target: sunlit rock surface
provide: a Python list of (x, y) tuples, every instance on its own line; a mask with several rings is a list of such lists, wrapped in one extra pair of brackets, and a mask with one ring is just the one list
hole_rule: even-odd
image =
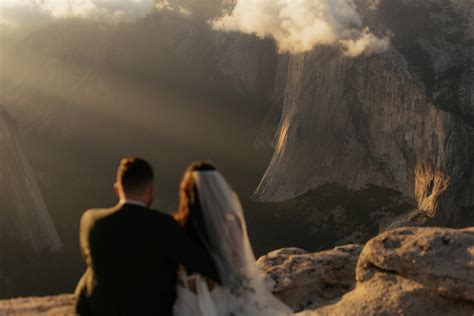
[[(385, 53), (351, 59), (343, 56), (338, 49), (320, 47), (309, 53), (282, 57), (283, 65), (288, 59), (287, 68), (280, 67), (280, 77), (287, 77), (284, 90), (278, 87), (274, 97), (281, 101), (281, 116), (271, 114), (259, 140), (269, 142), (274, 148), (274, 156), (255, 194), (257, 200), (279, 204), (287, 218), (297, 217), (305, 218), (315, 242), (327, 246), (349, 241), (362, 243), (379, 232), (395, 226), (429, 224), (458, 227), (474, 224), (474, 52), (472, 18), (474, 7), (471, 0), (446, 1), (389, 0), (380, 2), (378, 10), (370, 10), (360, 3), (358, 8), (366, 24), (380, 34), (391, 33), (391, 49)], [(363, 203), (352, 203), (352, 197), (364, 196)], [(356, 228), (342, 234), (336, 233), (343, 227)], [(276, 134), (272, 139), (267, 135), (276, 128)], [(333, 205), (328, 208), (328, 199)], [(360, 217), (365, 220), (358, 224)]]
[(307, 309), (299, 315), (472, 315), (474, 311), (474, 228), (460, 230), (441, 228), (399, 228), (381, 234), (371, 240), (363, 247), (351, 245), (311, 254), (299, 249), (285, 249), (270, 253), (258, 260), (259, 266), (275, 283), (274, 291), (276, 296), (297, 311)]
[(364, 282), (369, 280), (377, 273), (392, 273), (414, 281), (430, 289), (438, 295), (449, 298), (474, 302), (474, 271), (473, 267), (474, 259), (474, 228), (460, 230), (437, 228), (401, 228), (380, 235), (368, 243), (361, 254), (357, 269), (357, 281)]
[(357, 284), (355, 289), (346, 295), (337, 303), (320, 308), (313, 312), (303, 315), (472, 315), (474, 311), (474, 270), (472, 264), (474, 260), (474, 228), (459, 230), (433, 228), (402, 228), (397, 230), (384, 233), (371, 240), (364, 248), (360, 256), (356, 274)]
[(5, 316), (31, 316), (35, 315), (43, 316), (41, 315), (56, 316), (75, 315), (74, 310), (74, 295), (60, 295), (62, 296), (42, 297), (31, 297), (0, 301), (0, 315)]
[(258, 259), (258, 265), (270, 278), (274, 284), (274, 294), (288, 305), (295, 311), (300, 311), (308, 309), (312, 309), (329, 304), (354, 288), (355, 284), (355, 273), (358, 257), (361, 251), (362, 247), (358, 245), (347, 245), (330, 250), (311, 254), (303, 250), (295, 248), (283, 249), (269, 253), (269, 254)]

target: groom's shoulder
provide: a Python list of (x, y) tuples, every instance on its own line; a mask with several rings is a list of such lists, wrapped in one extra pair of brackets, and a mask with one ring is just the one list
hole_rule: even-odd
[(89, 209), (84, 212), (81, 218), (81, 226), (87, 226), (92, 224), (103, 218), (107, 217), (116, 211), (116, 208), (92, 208), (94, 209)]
[(111, 207), (113, 208), (95, 208), (89, 209), (84, 212), (82, 216), (82, 218), (91, 219), (96, 219), (108, 216), (115, 212), (118, 209), (115, 207)]

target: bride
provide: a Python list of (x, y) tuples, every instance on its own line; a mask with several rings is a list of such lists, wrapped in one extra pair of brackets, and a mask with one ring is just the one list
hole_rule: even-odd
[(174, 214), (174, 218), (179, 222), (190, 238), (199, 243), (209, 251), (215, 261), (222, 283), (221, 287), (199, 275), (181, 268), (178, 273), (179, 283), (177, 290), (177, 300), (174, 307), (174, 315), (179, 316), (222, 316), (226, 315), (245, 316), (270, 316), (291, 315), (293, 311), (272, 295), (270, 288), (263, 275), (259, 272), (249, 240), (242, 208), (238, 197), (221, 174), (211, 164), (203, 162), (197, 162), (189, 166), (180, 185), (180, 201), (179, 210)]

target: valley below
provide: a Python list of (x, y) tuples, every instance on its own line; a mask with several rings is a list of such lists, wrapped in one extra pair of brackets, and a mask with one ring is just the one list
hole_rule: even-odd
[[(130, 22), (113, 24), (78, 18), (59, 19), (22, 33), (2, 33), (0, 85), (0, 104), (17, 125), (17, 150), (28, 163), (37, 197), (44, 201), (44, 209), (33, 209), (47, 213), (62, 243), (41, 248), (31, 241), (45, 240), (40, 228), (27, 239), (20, 229), (1, 229), (0, 299), (71, 293), (84, 268), (78, 245), (78, 227), (81, 214), (89, 208), (116, 204), (113, 188), (116, 167), (122, 156), (137, 155), (150, 160), (157, 175), (157, 198), (153, 207), (169, 214), (176, 209), (179, 180), (190, 161), (205, 159), (213, 161), (229, 180), (243, 202), (252, 245), (258, 257), (280, 248), (301, 248), (297, 253), (276, 252), (277, 261), (299, 260), (309, 262), (313, 252), (324, 258), (323, 252), (340, 246), (359, 249), (347, 257), (353, 268), (344, 277), (347, 283), (327, 285), (339, 296), (349, 293), (332, 307), (310, 303), (294, 310), (322, 308), (319, 314), (340, 314), (353, 303), (361, 314), (373, 302), (391, 314), (401, 306), (415, 306), (432, 297), (438, 306), (450, 306), (460, 299), (459, 314), (472, 313), (472, 296), (452, 293), (472, 291), (472, 273), (453, 277), (452, 284), (467, 278), (464, 288), (450, 287), (443, 293), (426, 294), (438, 286), (438, 272), (422, 280), (406, 274), (404, 262), (380, 271), (368, 253), (375, 238), (396, 238), (398, 229), (409, 226), (409, 236), (433, 235), (430, 242), (441, 242), (437, 235), (464, 236), (469, 244), (472, 232), (461, 228), (474, 226), (474, 10), (469, 0), (382, 0), (375, 11), (367, 1), (355, 1), (360, 20), (379, 36), (390, 36), (390, 48), (380, 53), (349, 57), (338, 47), (323, 45), (296, 55), (279, 51), (274, 40), (253, 35), (215, 30), (208, 23), (230, 4), (225, 1), (206, 1), (209, 10), (203, 13), (186, 1), (169, 1), (171, 7), (182, 7), (196, 14), (184, 15), (171, 10), (153, 10), (145, 16)], [(2, 136), (12, 132), (4, 120), (0, 120), (0, 153), (10, 165), (0, 168), (0, 192), (20, 192), (28, 186), (3, 179), (24, 178), (24, 165), (12, 156), (11, 142)], [(0, 313), (11, 308), (24, 309), (24, 313), (41, 312), (59, 315), (70, 308), (71, 296), (0, 302)], [(5, 228), (22, 227), (15, 207), (30, 200), (27, 193), (13, 202), (13, 195), (0, 197), (0, 217)], [(374, 301), (364, 301), (355, 291), (369, 291), (371, 286), (401, 294), (388, 303), (375, 296)], [(453, 249), (469, 257), (472, 250), (469, 245)], [(319, 293), (309, 293), (314, 301), (322, 300)], [(405, 298), (402, 289), (417, 299)], [(393, 255), (378, 248), (389, 259)], [(274, 267), (264, 266), (269, 275)], [(297, 296), (306, 297), (302, 289)], [(465, 268), (467, 260), (458, 264)]]

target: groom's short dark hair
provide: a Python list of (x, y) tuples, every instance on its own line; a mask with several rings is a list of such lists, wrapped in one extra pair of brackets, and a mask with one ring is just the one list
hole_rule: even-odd
[(141, 158), (133, 157), (129, 157), (121, 160), (117, 173), (117, 182), (122, 186), (124, 193), (134, 194), (135, 193), (140, 193), (144, 192), (149, 184), (153, 181), (154, 177), (154, 173), (152, 168), (150, 164), (145, 160)]

